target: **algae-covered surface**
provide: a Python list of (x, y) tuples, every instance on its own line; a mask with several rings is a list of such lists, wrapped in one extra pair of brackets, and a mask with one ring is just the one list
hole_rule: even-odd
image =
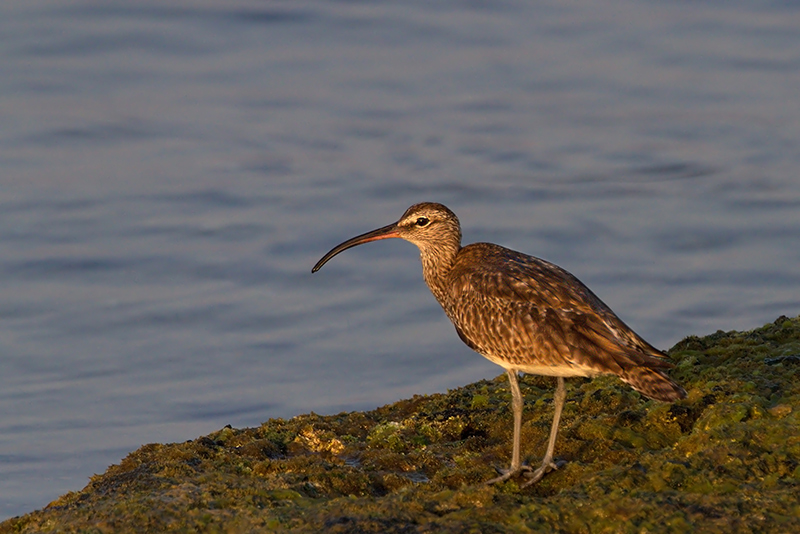
[[(555, 456), (567, 463), (532, 487), (521, 489), (515, 480), (494, 487), (481, 484), (509, 462), (512, 428), (508, 384), (504, 375), (441, 394), (414, 397), (372, 411), (323, 416), (312, 414), (268, 421), (256, 429), (227, 428), (185, 443), (145, 445), (91, 480), (82, 491), (68, 493), (41, 510), (0, 523), (0, 534), (22, 532), (377, 532), (383, 533), (444, 532), (800, 532), (800, 318), (783, 318), (751, 332), (718, 332), (707, 337), (687, 337), (668, 352), (676, 366), (670, 374), (688, 390), (688, 398), (672, 405), (646, 400), (615, 378), (570, 379)], [(534, 466), (543, 454), (552, 418), (554, 379), (528, 376), (522, 382), (526, 402), (523, 429), (523, 453)]]

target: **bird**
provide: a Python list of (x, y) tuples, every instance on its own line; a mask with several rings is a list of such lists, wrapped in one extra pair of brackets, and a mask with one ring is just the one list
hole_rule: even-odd
[[(485, 482), (493, 485), (520, 476), (527, 479), (521, 487), (536, 483), (546, 474), (564, 465), (553, 461), (559, 423), (566, 396), (564, 378), (615, 375), (641, 394), (657, 401), (673, 402), (686, 397), (686, 391), (669, 377), (666, 371), (673, 366), (664, 354), (633, 331), (615, 313), (575, 276), (553, 263), (494, 244), (482, 242), (461, 246), (461, 225), (454, 212), (440, 203), (424, 202), (410, 206), (398, 221), (352, 238), (334, 247), (317, 262), (311, 273), (316, 273), (334, 256), (352, 247), (378, 240), (399, 238), (418, 246), (424, 281), (454, 326), (459, 338), (470, 348), (505, 370), (511, 390), (513, 419), (513, 440), (510, 468), (497, 470), (500, 475)], [(535, 469), (520, 462), (520, 449), (523, 402), (518, 379), (520, 373), (555, 377), (554, 415), (546, 451), (540, 466)]]

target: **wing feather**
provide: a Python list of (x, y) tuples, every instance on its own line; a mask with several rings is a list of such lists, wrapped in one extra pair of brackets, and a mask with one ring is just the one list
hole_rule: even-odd
[(460, 337), (471, 347), (490, 359), (502, 359), (512, 364), (529, 360), (534, 354), (538, 364), (555, 366), (569, 365), (585, 370), (587, 374), (612, 373), (622, 376), (632, 367), (665, 368), (672, 367), (660, 352), (627, 327), (599, 298), (573, 275), (552, 263), (492, 244), (478, 243), (462, 248), (449, 275), (450, 303), (445, 308), (455, 325)]

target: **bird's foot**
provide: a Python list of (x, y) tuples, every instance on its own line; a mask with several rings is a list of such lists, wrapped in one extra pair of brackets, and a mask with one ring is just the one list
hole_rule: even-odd
[(502, 469), (495, 467), (495, 469), (499, 474), (500, 476), (493, 478), (485, 482), (486, 485), (498, 484), (496, 483), (504, 482), (514, 477), (519, 475), (533, 472), (533, 470), (530, 466), (522, 465), (516, 468)]
[(543, 478), (544, 475), (551, 471), (554, 471), (566, 464), (565, 460), (560, 460), (556, 462), (552, 461), (543, 462), (541, 466), (535, 470), (531, 469), (522, 475), (528, 479), (520, 488), (524, 488), (534, 484)]
[(566, 461), (560, 460), (556, 462), (551, 461), (543, 462), (539, 468), (535, 469), (527, 465), (522, 465), (517, 468), (503, 469), (495, 468), (500, 475), (494, 478), (486, 481), (486, 485), (490, 485), (506, 481), (516, 476), (521, 475), (528, 480), (520, 487), (527, 487), (539, 481), (548, 472), (553, 471), (566, 464)]

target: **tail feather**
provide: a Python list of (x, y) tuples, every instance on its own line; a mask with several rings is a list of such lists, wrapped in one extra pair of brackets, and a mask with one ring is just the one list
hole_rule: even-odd
[(670, 379), (664, 372), (646, 367), (634, 367), (626, 370), (625, 374), (620, 377), (623, 381), (627, 383), (637, 391), (648, 397), (658, 401), (671, 402), (687, 397), (686, 391), (679, 385)]

